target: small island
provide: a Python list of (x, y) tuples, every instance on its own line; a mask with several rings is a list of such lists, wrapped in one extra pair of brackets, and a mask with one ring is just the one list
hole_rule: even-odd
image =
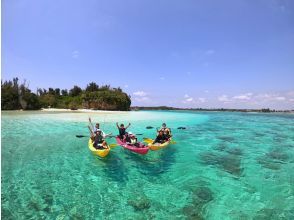
[(65, 89), (55, 88), (42, 89), (38, 88), (36, 93), (32, 92), (29, 88), (26, 82), (20, 83), (17, 77), (12, 80), (1, 82), (1, 106), (2, 110), (39, 110), (43, 108), (52, 108), (76, 110), (79, 109), (107, 110), (116, 111), (129, 111), (131, 104), (131, 97), (120, 88), (113, 88), (109, 85), (104, 85), (100, 86), (93, 82), (89, 83), (84, 90), (76, 85), (69, 90)]

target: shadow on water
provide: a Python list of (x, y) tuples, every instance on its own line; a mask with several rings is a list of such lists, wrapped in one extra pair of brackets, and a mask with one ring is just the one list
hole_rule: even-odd
[(202, 161), (205, 165), (211, 165), (215, 167), (219, 168), (235, 176), (235, 177), (239, 177), (242, 176), (243, 170), (241, 166), (241, 159), (242, 151), (237, 148), (233, 148), (228, 150), (227, 149), (226, 153), (220, 152), (219, 153), (213, 152), (204, 152), (200, 154), (200, 157)]
[(283, 163), (284, 164), (285, 164), (289, 162), (289, 157), (287, 153), (278, 148), (274, 148), (276, 149), (273, 149), (264, 155), (259, 157), (256, 159), (257, 163), (261, 165), (264, 169), (265, 168), (273, 170), (280, 170)]
[(122, 159), (116, 154), (118, 153), (112, 153), (112, 152), (105, 158), (103, 158), (95, 157), (96, 164), (99, 168), (100, 170), (104, 172), (105, 176), (116, 182), (125, 184), (128, 180), (128, 175), (127, 170)]
[(168, 146), (167, 148), (156, 151), (152, 151), (150, 150), (147, 155), (141, 155), (125, 150), (124, 151), (127, 156), (127, 159), (131, 159), (134, 162), (133, 165), (135, 167), (139, 170), (140, 173), (145, 175), (148, 177), (157, 177), (164, 173), (166, 173), (175, 162), (176, 147), (172, 146)]
[[(259, 210), (253, 218), (253, 220), (263, 220), (280, 219), (294, 219), (294, 210), (283, 210), (277, 209), (265, 208), (261, 208), (263, 209)], [(283, 216), (282, 218), (280, 217)]]
[(189, 193), (190, 191), (190, 196), (191, 202), (185, 206), (182, 210), (182, 214), (188, 219), (193, 219), (200, 220), (205, 219), (204, 215), (206, 207), (214, 198), (215, 196), (213, 192), (209, 187), (209, 183), (205, 182), (206, 181), (201, 181), (196, 184), (196, 186), (191, 188), (191, 186), (188, 187)]

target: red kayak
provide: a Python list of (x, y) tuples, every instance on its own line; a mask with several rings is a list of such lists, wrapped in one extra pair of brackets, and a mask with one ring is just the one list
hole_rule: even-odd
[(139, 144), (138, 147), (134, 146), (135, 145), (128, 144), (124, 142), (118, 137), (116, 137), (116, 140), (118, 144), (126, 149), (127, 149), (136, 153), (141, 154), (147, 154), (147, 153), (149, 149), (149, 147), (140, 142), (136, 142)]

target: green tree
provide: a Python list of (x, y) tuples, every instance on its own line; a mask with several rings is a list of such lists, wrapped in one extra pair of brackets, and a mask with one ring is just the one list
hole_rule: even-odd
[(61, 91), (61, 95), (64, 96), (68, 96), (68, 92), (67, 89), (62, 89)]
[(73, 97), (75, 96), (79, 96), (82, 92), (82, 89), (78, 86), (75, 85), (69, 92), (69, 95)]
[(94, 82), (92, 82), (88, 84), (85, 90), (88, 92), (92, 92), (97, 91), (99, 90), (99, 86)]

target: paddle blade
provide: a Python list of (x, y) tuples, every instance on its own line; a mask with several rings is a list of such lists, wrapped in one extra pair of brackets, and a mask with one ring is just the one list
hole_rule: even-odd
[(147, 126), (146, 129), (152, 129), (154, 127), (150, 126)]
[(119, 145), (114, 143), (114, 144), (107, 145), (111, 148), (113, 148), (119, 146)]
[(90, 136), (80, 135), (76, 135), (77, 138), (88, 137)]
[(146, 143), (153, 143), (154, 140), (149, 138), (143, 138), (143, 141)]

